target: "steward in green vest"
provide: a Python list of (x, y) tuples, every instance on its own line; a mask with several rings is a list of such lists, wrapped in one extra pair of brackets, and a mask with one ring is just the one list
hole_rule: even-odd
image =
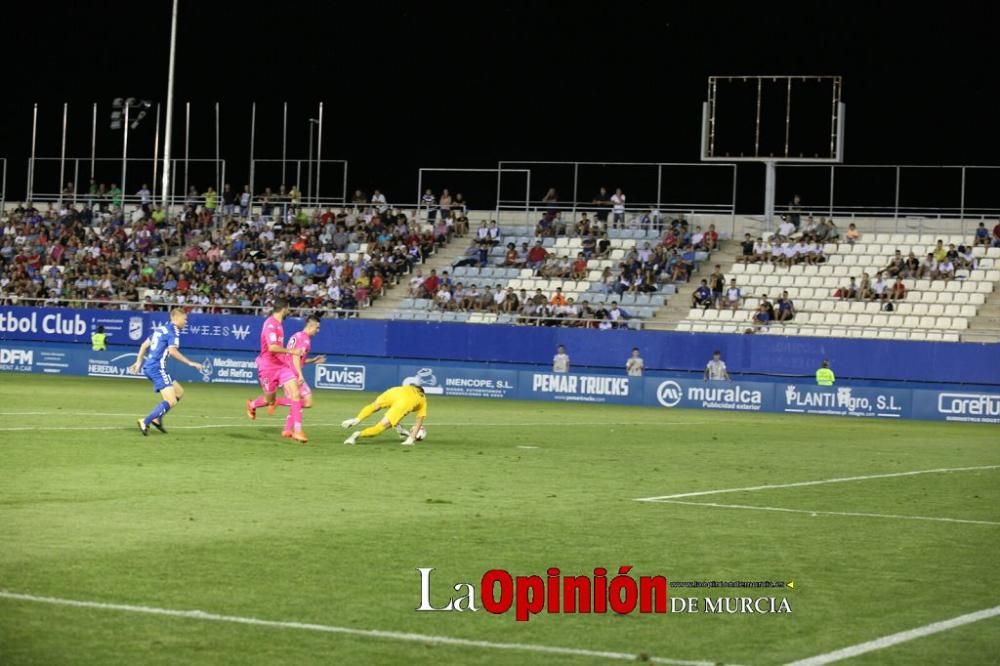
[(99, 326), (96, 331), (91, 335), (92, 349), (94, 351), (106, 351), (106, 335), (103, 326)]
[(834, 372), (830, 369), (828, 360), (823, 360), (821, 367), (816, 372), (816, 381), (819, 386), (833, 386), (835, 382), (835, 377)]

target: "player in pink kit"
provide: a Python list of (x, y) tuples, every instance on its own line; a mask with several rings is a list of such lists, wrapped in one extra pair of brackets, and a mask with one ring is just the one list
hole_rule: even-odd
[[(289, 350), (302, 350), (302, 355), (289, 354), (282, 357), (295, 373), (297, 377), (299, 394), (302, 401), (302, 408), (310, 408), (312, 405), (311, 390), (303, 375), (303, 368), (305, 364), (312, 364), (323, 363), (326, 359), (323, 354), (309, 359), (308, 355), (311, 350), (311, 339), (320, 331), (320, 318), (316, 315), (310, 315), (307, 319), (303, 329), (291, 336), (287, 344)], [(290, 411), (281, 437), (294, 438), (294, 433), (302, 431), (302, 420), (295, 421)], [(286, 400), (278, 399), (276, 404), (284, 404)]]
[[(276, 404), (276, 393), (278, 388), (282, 386), (294, 422), (301, 423), (302, 402), (298, 389), (298, 376), (292, 368), (284, 362), (283, 357), (290, 355), (301, 355), (303, 350), (285, 348), (282, 322), (289, 312), (288, 301), (279, 298), (274, 302), (272, 314), (264, 323), (260, 336), (261, 350), (256, 360), (259, 380), (264, 393), (253, 400), (248, 400), (246, 404), (248, 418), (256, 420), (256, 409), (265, 406), (271, 407)], [(292, 438), (304, 443), (309, 440), (300, 429), (292, 434)]]

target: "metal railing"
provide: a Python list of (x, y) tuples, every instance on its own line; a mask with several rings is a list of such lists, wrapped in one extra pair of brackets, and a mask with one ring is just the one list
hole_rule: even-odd
[[(345, 160), (329, 159), (319, 160), (312, 158), (304, 160), (298, 159), (277, 158), (273, 159), (255, 158), (252, 162), (249, 180), (250, 191), (255, 192), (256, 182), (260, 176), (259, 170), (268, 165), (281, 165), (281, 181), (278, 185), (288, 185), (285, 179), (288, 166), (294, 166), (295, 177), (293, 185), (301, 190), (303, 166), (305, 164), (308, 179), (302, 199), (302, 205), (309, 207), (336, 205), (342, 205), (348, 201), (348, 172), (349, 162)], [(341, 165), (342, 173), (339, 181), (341, 194), (329, 197), (322, 197), (318, 184), (315, 193), (312, 188), (314, 179), (313, 174), (314, 166), (321, 162), (324, 165)]]
[[(781, 200), (790, 202), (793, 196), (808, 190), (815, 196), (805, 198), (794, 212), (791, 204), (775, 205), (775, 211), (785, 215), (795, 212), (834, 217), (871, 217), (892, 218), (896, 229), (907, 218), (942, 220), (951, 218), (960, 223), (964, 232), (966, 221), (975, 224), (987, 218), (1000, 218), (1000, 201), (995, 184), (1000, 174), (1000, 165), (832, 165), (780, 163), (775, 166), (780, 178), (777, 183)], [(876, 204), (860, 204), (843, 201), (843, 183), (851, 180), (852, 171), (859, 175), (861, 186), (871, 191), (872, 181), (882, 177), (886, 178), (885, 192)], [(951, 201), (945, 205), (924, 203), (913, 200), (928, 196), (926, 184), (919, 181), (928, 174), (937, 180), (952, 180), (953, 193), (944, 197)], [(914, 192), (905, 193), (904, 188), (911, 181), (916, 181)], [(857, 193), (847, 195), (857, 202)], [(977, 187), (970, 181), (983, 180)]]
[[(29, 171), (33, 172), (25, 201), (36, 202), (60, 202), (67, 199), (75, 204), (98, 199), (88, 189), (80, 189), (81, 162), (90, 167), (85, 177), (92, 181), (98, 178), (98, 169), (110, 163), (115, 165), (116, 169), (109, 177), (104, 177), (108, 172), (106, 168), (102, 169), (101, 180), (117, 184), (121, 174), (116, 167), (123, 162), (120, 158), (70, 157), (37, 157), (29, 161)], [(197, 168), (211, 166), (211, 171), (206, 173), (206, 178), (215, 189), (221, 204), (221, 190), (226, 178), (226, 161), (209, 158), (180, 158), (171, 160), (171, 173), (172, 192), (168, 193), (168, 199), (175, 203), (184, 201), (188, 192), (192, 165)], [(37, 167), (52, 162), (60, 162), (60, 174), (64, 171), (63, 162), (72, 166), (72, 188), (67, 191), (66, 183), (59, 182), (55, 191), (36, 191), (35, 186), (39, 179), (35, 172)], [(153, 183), (150, 192), (150, 204), (156, 203), (161, 195), (158, 191), (159, 181), (157, 175), (158, 163), (150, 158), (127, 158), (126, 164), (148, 164), (149, 173), (143, 172), (138, 181), (144, 184)], [(111, 192), (106, 192), (101, 196), (101, 200), (111, 200)], [(138, 194), (125, 196), (134, 197), (132, 201), (139, 202)], [(183, 178), (176, 177), (179, 170), (183, 173)], [(214, 182), (221, 176), (221, 183)]]
[[(625, 195), (639, 181), (648, 181), (645, 188), (648, 192), (652, 189), (649, 185), (655, 169), (655, 196), (636, 202), (627, 202), (626, 210), (644, 211), (656, 210), (671, 213), (729, 215), (731, 222), (730, 234), (735, 231), (735, 224), (738, 172), (735, 164), (720, 163), (644, 162), (535, 161), (521, 161), (503, 160), (498, 163), (500, 168), (511, 167), (528, 167), (534, 170), (551, 169), (562, 171), (572, 168), (571, 194), (569, 200), (558, 202), (531, 199), (530, 205), (537, 209), (551, 208), (568, 212), (575, 223), (578, 210), (589, 212), (596, 210), (611, 212), (610, 196), (621, 186)], [(664, 197), (664, 179), (665, 171), (675, 170), (681, 173), (713, 171), (725, 174), (729, 200), (716, 203), (687, 203), (682, 200), (692, 196), (689, 185), (683, 188), (689, 190), (685, 195)], [(596, 208), (593, 199), (581, 199), (581, 177), (597, 183), (593, 188), (606, 187), (608, 202)], [(588, 174), (588, 170), (610, 170), (617, 173), (596, 175)], [(627, 171), (638, 169), (646, 175), (627, 177)], [(497, 203), (498, 211), (512, 203), (501, 198)], [(548, 190), (559, 177), (550, 176), (550, 182), (543, 186)], [(618, 182), (607, 182), (616, 177)], [(631, 178), (632, 185), (627, 182)]]

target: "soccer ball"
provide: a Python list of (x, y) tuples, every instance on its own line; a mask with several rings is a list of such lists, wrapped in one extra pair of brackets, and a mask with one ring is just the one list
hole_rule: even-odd
[(418, 441), (422, 441), (426, 438), (427, 434), (426, 427), (425, 429), (422, 425), (417, 432), (415, 438)]

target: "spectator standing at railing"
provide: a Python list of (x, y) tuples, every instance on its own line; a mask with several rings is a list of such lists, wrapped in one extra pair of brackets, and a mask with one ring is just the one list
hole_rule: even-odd
[(239, 202), (240, 208), (240, 216), (246, 219), (249, 215), (252, 198), (249, 185), (245, 185), (243, 192), (241, 193)]
[(116, 183), (112, 183), (111, 189), (109, 193), (111, 205), (114, 209), (118, 209), (122, 208), (123, 198), (122, 190), (118, 187)]
[(799, 230), (801, 215), (801, 201), (800, 196), (797, 194), (793, 196), (793, 200), (789, 203), (788, 216), (789, 222), (793, 225), (795, 230)]
[(559, 198), (556, 189), (552, 187), (550, 187), (542, 199), (543, 209), (551, 220), (558, 218), (560, 212), (558, 205)]
[(626, 201), (626, 197), (621, 188), (617, 188), (614, 195), (611, 196), (611, 200), (613, 217), (613, 227), (618, 228), (623, 227), (625, 222)]
[(378, 189), (375, 189), (371, 198), (371, 202), (380, 214), (385, 214), (388, 210), (386, 198)]
[(213, 187), (209, 186), (204, 194), (204, 206), (206, 210), (210, 215), (214, 215), (217, 205), (217, 194)]
[(591, 202), (596, 206), (594, 213), (596, 221), (604, 225), (607, 223), (608, 213), (611, 203), (606, 187), (601, 187)]
[(137, 195), (140, 201), (140, 204), (143, 210), (148, 212), (151, 201), (151, 193), (147, 184), (143, 184), (141, 188), (138, 190)]
[(223, 208), (222, 211), (225, 216), (232, 216), (235, 210), (236, 196), (230, 184), (226, 182), (222, 195)]
[(433, 193), (432, 189), (427, 188), (421, 200), (421, 204), (425, 211), (427, 221), (432, 223), (437, 214), (437, 208), (436, 206), (437, 200)]
[(438, 205), (442, 215), (446, 217), (450, 216), (451, 209), (453, 202), (452, 196), (450, 194), (448, 189), (443, 189)]

